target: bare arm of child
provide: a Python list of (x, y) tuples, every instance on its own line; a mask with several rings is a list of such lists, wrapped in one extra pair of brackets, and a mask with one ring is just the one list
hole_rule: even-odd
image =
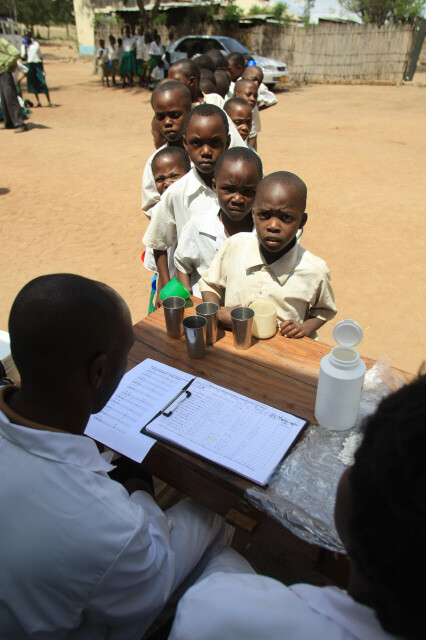
[(251, 147), (256, 148), (257, 136), (255, 136), (253, 137), (248, 139), (248, 145)]
[(179, 281), (192, 293), (192, 288), (190, 284), (190, 278), (189, 274), (183, 272), (178, 269), (176, 269), (176, 274)]
[(160, 308), (162, 303), (159, 294), (162, 289), (170, 280), (170, 276), (168, 266), (167, 251), (153, 249), (154, 257), (158, 271), (157, 286), (156, 308)]
[(279, 329), (279, 333), (285, 337), (296, 339), (311, 335), (315, 331), (325, 324), (325, 321), (318, 318), (312, 317), (301, 323), (299, 323), (292, 319), (281, 322)]

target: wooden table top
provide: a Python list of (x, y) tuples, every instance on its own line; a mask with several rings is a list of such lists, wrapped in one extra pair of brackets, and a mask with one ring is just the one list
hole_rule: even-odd
[[(218, 331), (218, 341), (212, 346), (207, 346), (206, 356), (201, 359), (190, 359), (187, 354), (184, 336), (174, 339), (168, 337), (165, 328), (164, 312), (161, 308), (134, 325), (135, 342), (129, 355), (129, 369), (147, 358), (153, 359), (280, 409), (302, 417), (311, 422), (315, 422), (313, 413), (321, 358), (333, 348), (309, 338), (288, 339), (279, 335), (267, 340), (252, 339), (252, 345), (249, 350), (241, 351), (234, 349), (232, 332)], [(245, 491), (252, 486), (251, 482), (214, 464), (162, 442), (156, 442), (142, 463), (143, 468), (226, 518), (231, 523), (277, 544), (285, 544), (289, 551), (316, 566), (319, 570), (335, 579), (343, 564), (342, 585), (346, 579), (347, 571), (346, 559), (304, 542), (292, 534), (282, 525), (245, 499)], [(185, 309), (185, 316), (194, 314), (198, 299), (193, 298), (194, 306)], [(397, 370), (393, 370), (401, 379), (408, 380), (413, 376)], [(374, 360), (363, 358), (368, 368), (374, 365)]]

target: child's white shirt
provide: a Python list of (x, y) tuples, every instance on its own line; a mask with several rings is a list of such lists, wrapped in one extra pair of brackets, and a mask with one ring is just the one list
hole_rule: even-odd
[(159, 68), (161, 67), (155, 66), (151, 73), (151, 77), (154, 81), (158, 81), (164, 78), (164, 68)]
[(261, 130), (261, 125), (259, 109), (257, 105), (253, 108), (252, 113), (252, 125), (251, 130), (248, 138), (252, 138), (256, 136)]
[(194, 166), (190, 171), (168, 188), (152, 211), (152, 218), (143, 239), (145, 245), (153, 249), (165, 251), (179, 240), (183, 227), (192, 215), (208, 210), (217, 202), (215, 192), (203, 182)]
[(337, 311), (334, 301), (334, 296), (330, 281), (330, 273), (324, 261), (303, 248), (297, 243), (283, 256), (269, 266), (265, 261), (260, 249), (260, 243), (256, 234), (246, 233), (239, 233), (227, 239), (222, 245), (208, 269), (199, 281), (200, 292), (209, 291), (216, 293), (224, 306), (247, 305), (256, 300), (269, 300), (277, 306), (277, 317), (279, 321), (293, 319), (301, 323), (309, 317), (316, 317), (325, 321), (329, 320), (335, 316)]
[(217, 252), (226, 239), (225, 230), (223, 224), (219, 218), (220, 207), (216, 205), (209, 210), (205, 212), (193, 215), (183, 227), (174, 257), (174, 262), (176, 269), (190, 276), (190, 282), (194, 295), (201, 297), (198, 285), (198, 281), (208, 268), (213, 260)]
[(262, 103), (269, 107), (274, 105), (277, 103), (277, 99), (274, 93), (268, 89), (264, 83), (261, 83), (258, 90), (258, 104)]
[[(151, 217), (153, 207), (159, 202), (160, 196), (156, 187), (151, 166), (152, 160), (159, 149), (157, 149), (148, 159), (143, 172), (142, 183), (142, 211), (149, 217)], [(238, 147), (243, 147), (247, 146), (241, 137), (234, 124), (226, 113), (229, 128), (230, 142), (229, 148)], [(206, 103), (213, 104), (222, 108), (217, 102), (217, 98), (222, 99), (218, 94), (205, 94)], [(162, 148), (169, 146), (167, 142)]]
[(128, 52), (133, 51), (136, 49), (136, 45), (134, 37), (131, 37), (127, 38), (127, 37), (123, 39), (123, 45), (122, 43), (123, 51), (124, 52)]

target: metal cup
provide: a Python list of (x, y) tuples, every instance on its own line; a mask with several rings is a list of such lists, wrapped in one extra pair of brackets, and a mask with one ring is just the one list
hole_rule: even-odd
[(218, 312), (220, 307), (216, 303), (210, 302), (205, 302), (197, 305), (195, 309), (196, 313), (200, 316), (205, 317), (207, 321), (206, 338), (206, 344), (212, 345), (216, 342), (217, 338), (217, 328)]
[(206, 336), (207, 319), (202, 316), (197, 315), (186, 317), (183, 321), (188, 356), (194, 358), (203, 358), (206, 352), (205, 348)]
[(234, 346), (236, 349), (245, 350), (251, 346), (251, 342), (253, 318), (255, 313), (254, 310), (248, 307), (235, 307), (231, 312)]
[(162, 304), (164, 311), (166, 325), (167, 335), (172, 338), (179, 338), (183, 333), (183, 324), (182, 324), (184, 313), (185, 303), (185, 299), (177, 296), (171, 296), (163, 300)]

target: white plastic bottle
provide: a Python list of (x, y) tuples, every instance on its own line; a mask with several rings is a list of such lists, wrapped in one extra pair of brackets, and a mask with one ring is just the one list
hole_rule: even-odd
[(367, 365), (360, 358), (358, 352), (353, 347), (361, 342), (363, 335), (360, 325), (349, 318), (336, 324), (333, 330), (333, 337), (339, 346), (333, 348), (330, 353), (321, 359), (315, 409), (315, 417), (320, 425), (329, 429), (340, 431), (346, 430), (354, 426), (356, 422), (360, 403), (360, 397)]

